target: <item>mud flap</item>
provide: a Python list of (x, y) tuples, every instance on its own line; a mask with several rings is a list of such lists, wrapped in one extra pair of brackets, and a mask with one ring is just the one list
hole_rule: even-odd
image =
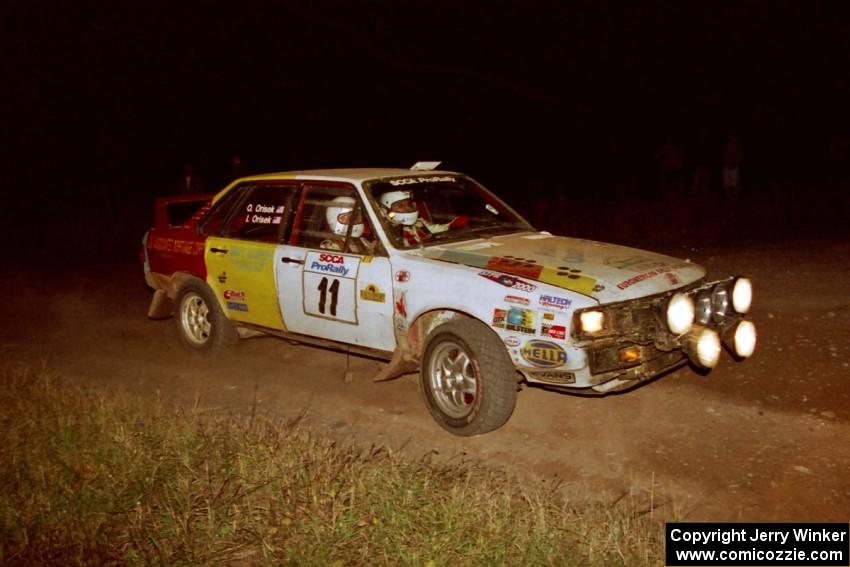
[(173, 314), (174, 302), (171, 298), (169, 298), (165, 290), (161, 289), (154, 290), (154, 292), (148, 312), (147, 317), (153, 319), (157, 319), (168, 318)]
[(413, 359), (409, 352), (402, 348), (397, 348), (394, 352), (391, 360), (373, 377), (373, 382), (387, 381), (398, 377), (404, 374), (416, 371), (418, 368), (418, 362)]

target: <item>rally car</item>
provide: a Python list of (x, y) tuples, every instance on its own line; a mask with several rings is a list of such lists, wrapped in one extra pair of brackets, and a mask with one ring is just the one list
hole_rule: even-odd
[(211, 354), (232, 346), (238, 338), (263, 333), (362, 353), (390, 361), (375, 379), (380, 380), (419, 370), (421, 389), (430, 413), (443, 428), (457, 435), (481, 434), (502, 426), (513, 412), (520, 380), (554, 389), (597, 394), (624, 390), (688, 362), (704, 370), (716, 366), (724, 344), (737, 360), (752, 355), (756, 341), (755, 325), (745, 318), (752, 301), (752, 282), (741, 276), (706, 283), (704, 269), (694, 263), (637, 249), (539, 232), (504, 202), (468, 176), (419, 163), (411, 169), (316, 170), (255, 175), (236, 180), (216, 195), (185, 195), (158, 199), (154, 226), (144, 237), (145, 278), (154, 291), (148, 317), (174, 317), (179, 335), (188, 348)]

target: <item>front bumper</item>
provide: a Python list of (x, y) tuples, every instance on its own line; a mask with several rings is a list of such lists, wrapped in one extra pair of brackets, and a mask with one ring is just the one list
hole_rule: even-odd
[[(580, 334), (580, 311), (575, 314), (572, 326), (573, 344), (585, 352), (587, 364), (583, 369), (574, 372), (575, 378), (569, 388), (591, 388), (594, 392), (604, 393), (626, 389), (692, 361), (696, 367), (707, 368), (701, 361), (697, 346), (697, 336), (704, 333), (710, 334), (719, 353), (721, 343), (740, 359), (735, 342), (735, 330), (745, 316), (724, 305), (722, 310), (699, 314), (690, 331), (677, 335), (671, 332), (666, 321), (666, 308), (674, 294), (685, 294), (697, 303), (699, 299), (729, 287), (734, 278), (706, 283), (698, 282), (688, 287), (638, 299), (604, 305), (591, 309), (604, 311), (606, 326), (593, 337)], [(563, 385), (550, 382), (546, 385), (557, 387)], [(532, 377), (534, 382), (549, 382), (537, 379)]]

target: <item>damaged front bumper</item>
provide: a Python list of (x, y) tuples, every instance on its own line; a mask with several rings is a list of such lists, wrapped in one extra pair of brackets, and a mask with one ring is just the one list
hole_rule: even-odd
[[(571, 372), (572, 377), (557, 376), (558, 380), (549, 380), (546, 376), (526, 375), (533, 381), (548, 387), (590, 390), (594, 393), (607, 393), (626, 389), (690, 362), (698, 368), (709, 370), (717, 364), (723, 345), (738, 360), (749, 357), (754, 351), (756, 338), (755, 325), (744, 317), (751, 304), (751, 284), (744, 278), (730, 278), (706, 283), (698, 282), (685, 288), (651, 296), (579, 310), (574, 314), (572, 329), (574, 345), (585, 351), (586, 367)], [(590, 331), (583, 328), (583, 313), (592, 312), (592, 317), (584, 316), (584, 321), (593, 321)]]

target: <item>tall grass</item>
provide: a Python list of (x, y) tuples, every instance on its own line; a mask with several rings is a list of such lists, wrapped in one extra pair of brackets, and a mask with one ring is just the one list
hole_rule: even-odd
[(471, 463), (439, 465), (427, 459), (409, 459), (383, 447), (344, 446), (315, 434), (304, 420), (281, 421), (266, 417), (208, 415), (196, 410), (169, 409), (166, 405), (68, 385), (46, 371), (19, 369), (0, 372), (0, 562), (8, 564), (263, 564), (342, 565), (378, 564), (437, 565), (559, 564), (566, 565), (645, 565), (659, 563), (659, 526), (629, 506), (605, 506), (585, 498), (565, 499), (559, 489), (542, 488)]

